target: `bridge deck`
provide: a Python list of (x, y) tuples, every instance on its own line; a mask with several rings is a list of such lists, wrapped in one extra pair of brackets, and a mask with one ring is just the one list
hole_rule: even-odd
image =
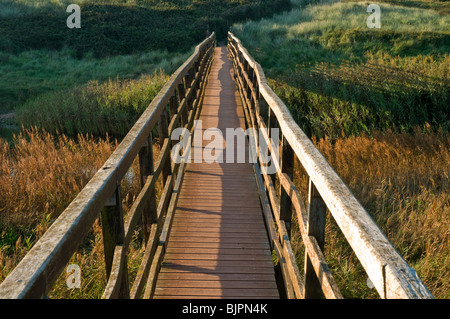
[[(165, 257), (158, 278), (154, 298), (279, 298), (277, 289), (271, 253), (261, 210), (252, 163), (201, 163), (191, 163), (187, 165), (182, 188), (175, 213)], [(207, 128), (219, 128), (225, 136), (226, 128), (245, 128), (244, 114), (232, 75), (232, 63), (227, 57), (226, 47), (216, 47), (215, 57), (208, 80), (201, 115), (203, 133)], [(202, 141), (202, 152), (211, 141)], [(223, 143), (224, 154), (227, 149)]]

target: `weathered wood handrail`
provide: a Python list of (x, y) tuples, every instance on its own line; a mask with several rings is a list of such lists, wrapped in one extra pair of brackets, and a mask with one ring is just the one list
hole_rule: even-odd
[[(361, 263), (380, 296), (384, 298), (434, 298), (414, 271), (399, 254), (340, 178), (310, 140), (295, 122), (286, 106), (268, 85), (263, 70), (233, 34), (228, 33), (228, 49), (233, 61), (235, 78), (238, 86), (245, 111), (247, 126), (261, 130), (270, 152), (278, 152), (274, 148), (279, 148), (279, 161), (272, 157), (277, 169), (277, 175), (264, 174), (263, 164), (255, 163), (255, 169), (269, 235), (283, 271), (286, 293), (288, 298), (316, 298), (321, 296), (321, 291), (328, 298), (342, 298), (325, 260), (323, 253), (325, 230), (325, 214), (328, 209)], [(287, 227), (290, 223), (293, 210), (296, 213), (305, 250), (305, 270), (304, 279), (301, 278), (290, 243)], [(293, 168), (294, 156), (299, 160), (309, 177), (309, 196), (306, 206), (293, 182)], [(280, 128), (280, 141), (271, 146), (270, 141), (271, 128)], [(258, 146), (258, 138), (254, 133), (252, 137)], [(258, 157), (261, 161), (260, 151), (257, 147)]]
[[(174, 187), (180, 187), (175, 181), (182, 177), (185, 165), (170, 163), (170, 153), (172, 144), (169, 138), (172, 131), (179, 126), (192, 130), (194, 120), (199, 115), (202, 97), (215, 46), (215, 34), (213, 33), (195, 48), (194, 52), (177, 71), (173, 74), (111, 156), (17, 266), (0, 285), (0, 298), (42, 298), (46, 296), (101, 212), (106, 272), (108, 282), (102, 298), (139, 298), (143, 291), (155, 253), (164, 248), (164, 241), (159, 241), (159, 234), (170, 228), (170, 221), (164, 220), (166, 216), (176, 200), (176, 196), (172, 196)], [(126, 253), (135, 227), (143, 215), (146, 249), (142, 263), (131, 290), (129, 284)], [(120, 189), (120, 182), (137, 156), (139, 156), (141, 183), (142, 188), (125, 220), (123, 216)], [(152, 142), (152, 129), (157, 125), (161, 144), (161, 151), (157, 162), (153, 163)], [(156, 180), (161, 176), (165, 183), (158, 207), (156, 206), (155, 189)]]

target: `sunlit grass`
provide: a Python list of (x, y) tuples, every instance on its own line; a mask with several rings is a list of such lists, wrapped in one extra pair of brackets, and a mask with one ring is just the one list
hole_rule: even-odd
[(16, 121), (25, 127), (36, 126), (53, 134), (65, 134), (75, 138), (78, 134), (92, 134), (98, 137), (104, 137), (108, 134), (117, 138), (123, 138), (152, 100), (157, 94), (168, 79), (168, 75), (162, 72), (156, 72), (151, 75), (143, 75), (135, 80), (111, 80), (101, 83), (97, 81), (90, 81), (85, 85), (44, 94), (26, 103), (17, 110)]
[[(416, 128), (414, 134), (400, 133), (389, 131), (373, 133), (373, 138), (366, 135), (342, 138), (334, 142), (326, 138), (313, 140), (319, 150), (392, 243), (397, 250), (416, 271), (435, 298), (450, 298), (450, 265), (449, 261), (450, 247), (448, 240), (450, 225), (450, 136), (448, 132), (440, 132), (434, 133)], [(329, 212), (327, 218), (325, 241), (325, 255), (339, 287), (345, 298), (379, 298), (378, 294), (366, 284), (367, 275), (339, 229)], [(303, 269), (304, 257), (304, 249), (299, 232), (294, 222), (292, 240), (300, 269)], [(296, 167), (296, 184), (303, 198), (307, 198), (308, 179), (303, 169)]]

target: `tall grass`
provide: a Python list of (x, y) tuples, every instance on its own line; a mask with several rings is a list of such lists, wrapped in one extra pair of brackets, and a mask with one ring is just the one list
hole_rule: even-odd
[(41, 133), (34, 129), (20, 133), (14, 139), (14, 146), (0, 138), (0, 269), (0, 280), (3, 280), (6, 276), (51, 224), (89, 180), (113, 151), (115, 144), (107, 140), (100, 140), (96, 142), (86, 136), (79, 136), (77, 143), (61, 134), (57, 139), (47, 133)]
[(445, 130), (450, 129), (450, 119), (448, 115), (449, 95), (449, 80), (447, 71), (450, 67), (450, 56), (439, 58), (423, 55), (401, 58), (381, 53), (376, 54), (368, 53), (364, 57), (366, 62), (343, 62), (337, 66), (326, 62), (318, 63), (313, 67), (305, 68), (300, 67), (288, 75), (280, 75), (274, 79), (269, 79), (269, 83), (276, 93), (282, 98), (301, 127), (309, 136), (338, 138), (342, 136), (356, 135), (362, 132), (369, 133), (374, 130), (397, 129), (410, 133), (417, 126), (424, 126), (428, 123), (435, 127), (441, 126)]
[[(416, 128), (414, 134), (402, 133), (387, 130), (374, 132), (372, 137), (365, 135), (341, 138), (333, 142), (330, 138), (313, 139), (314, 143), (337, 173), (403, 257), (416, 271), (435, 298), (450, 298), (450, 247), (448, 239), (450, 232), (450, 136), (448, 132), (431, 132)], [(339, 287), (345, 298), (377, 298), (378, 294), (366, 286), (367, 275), (349, 246), (330, 213), (327, 214), (325, 255)], [(299, 266), (301, 269), (304, 262), (303, 248), (297, 228), (293, 226), (293, 241)], [(307, 198), (307, 176), (301, 167), (296, 166), (296, 183), (303, 197)]]
[(30, 99), (44, 93), (53, 92), (64, 89), (69, 91), (73, 86), (82, 85), (92, 80), (103, 82), (111, 78), (128, 79), (137, 79), (143, 74), (150, 74), (160, 70), (170, 74), (176, 70), (187, 58), (191, 54), (192, 50), (182, 53), (170, 53), (166, 51), (153, 51), (131, 55), (126, 55), (96, 59), (91, 55), (87, 55), (81, 59), (76, 58), (73, 51), (66, 49), (60, 51), (40, 50), (31, 50), (14, 55), (0, 51), (0, 95), (3, 99), (0, 103), (0, 112), (4, 111), (13, 110)]
[(44, 94), (26, 103), (18, 110), (17, 121), (25, 127), (36, 126), (54, 134), (61, 133), (74, 137), (80, 134), (91, 134), (95, 136), (104, 137), (109, 134), (120, 139), (123, 138), (168, 79), (167, 75), (161, 72), (157, 72), (152, 75), (145, 75), (136, 80), (110, 80), (106, 82), (90, 81), (86, 85)]
[(365, 3), (341, 3), (337, 2), (298, 8), (269, 19), (235, 25), (233, 31), (261, 64), (270, 80), (269, 84), (286, 103), (296, 120), (310, 136), (337, 138), (341, 136), (394, 128), (409, 132), (417, 125), (423, 126), (429, 123), (435, 127), (449, 128), (449, 88), (450, 16), (441, 16), (437, 11), (381, 4), (382, 20), (382, 29), (367, 29), (365, 20), (368, 16)]
[[(86, 135), (79, 135), (76, 141), (62, 134), (56, 137), (44, 131), (33, 129), (25, 130), (15, 137), (11, 143), (0, 138), (0, 283), (8, 275), (37, 241), (92, 177), (117, 146), (117, 142), (106, 139), (95, 139)], [(102, 237), (101, 230), (101, 221), (98, 219), (69, 262), (79, 264), (82, 274), (81, 288), (71, 290), (66, 287), (66, 272), (62, 273), (49, 296), (56, 298), (100, 298), (106, 284)], [(128, 212), (140, 189), (138, 160), (135, 160), (132, 166), (121, 183), (124, 213)], [(132, 278), (136, 275), (144, 250), (142, 243), (142, 232), (137, 227), (128, 251), (129, 269)], [(154, 158), (158, 156), (159, 148), (156, 142), (154, 148)]]

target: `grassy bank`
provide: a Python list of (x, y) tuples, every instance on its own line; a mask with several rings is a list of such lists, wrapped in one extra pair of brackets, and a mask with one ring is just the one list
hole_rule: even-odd
[[(15, 53), (31, 49), (42, 49), (59, 50), (65, 47), (74, 50), (77, 57), (92, 52), (95, 57), (101, 57), (115, 55), (126, 55), (139, 52), (161, 50), (184, 52), (204, 38), (207, 30), (216, 32), (219, 39), (224, 38), (229, 27), (232, 23), (249, 19), (258, 19), (289, 8), (291, 3), (286, 0), (228, 0), (224, 1), (190, 0), (163, 1), (157, 0), (132, 0), (124, 1), (106, 0), (98, 1), (88, 0), (70, 1), (66, 0), (50, 1), (38, 1), (22, 0), (18, 1), (2, 0), (0, 4), (0, 31), (3, 36), (0, 42), (0, 50)], [(82, 26), (78, 29), (70, 29), (66, 27), (66, 20), (69, 15), (65, 8), (72, 3), (80, 5)], [(18, 18), (22, 23), (16, 23)]]
[(110, 80), (106, 82), (90, 81), (86, 85), (44, 94), (22, 105), (17, 111), (16, 120), (26, 127), (35, 126), (53, 134), (62, 133), (71, 137), (75, 137), (79, 134), (91, 134), (97, 137), (105, 138), (108, 134), (120, 139), (124, 137), (167, 80), (168, 76), (164, 73), (159, 72), (152, 75), (144, 75), (135, 80)]
[(348, 135), (371, 131), (397, 128), (410, 133), (416, 125), (423, 126), (428, 123), (435, 127), (441, 126), (447, 130), (450, 126), (448, 107), (449, 103), (450, 45), (450, 17), (439, 15), (436, 11), (381, 4), (382, 29), (367, 29), (365, 22), (367, 16), (365, 3), (337, 3), (296, 9), (269, 19), (234, 26), (233, 31), (262, 65), (271, 80), (270, 84), (291, 110), (296, 120), (310, 136), (339, 138), (342, 134)]
[(45, 93), (65, 90), (66, 94), (74, 87), (83, 85), (92, 80), (102, 82), (112, 79), (137, 79), (143, 74), (151, 74), (157, 71), (162, 70), (168, 74), (176, 70), (192, 52), (192, 49), (183, 53), (170, 53), (166, 51), (155, 51), (97, 59), (91, 55), (78, 59), (73, 56), (73, 51), (66, 49), (60, 51), (40, 50), (31, 50), (14, 55), (6, 52), (0, 52), (0, 60), (4, 63), (0, 63), (0, 95), (2, 99), (0, 106), (0, 112), (13, 111), (27, 101)]
[[(237, 21), (268, 16), (290, 7), (289, 0), (264, 1), (246, 0), (209, 1), (203, 0), (192, 1), (184, 0), (171, 1), (149, 0), (126, 1), (104, 0), (100, 1), (84, 0), (75, 1), (61, 0), (56, 1), (0, 0), (0, 96), (0, 113), (15, 112), (19, 106), (43, 94), (48, 94), (41, 98), (54, 105), (61, 95), (70, 95), (73, 87), (75, 92), (89, 81), (103, 82), (112, 79), (137, 79), (143, 74), (151, 74), (160, 70), (170, 75), (189, 55), (195, 45), (205, 38), (207, 32), (215, 31), (219, 40), (224, 38), (230, 25)], [(66, 25), (66, 20), (70, 13), (66, 13), (66, 7), (73, 3), (80, 5), (82, 26), (78, 29), (69, 29)], [(11, 136), (10, 131), (3, 124), (0, 128), (0, 136)], [(31, 118), (26, 121), (18, 121), (18, 126), (30, 124)], [(55, 92), (55, 101), (51, 101), (49, 92)], [(42, 126), (42, 121), (33, 124)], [(54, 127), (47, 127), (51, 132)]]

